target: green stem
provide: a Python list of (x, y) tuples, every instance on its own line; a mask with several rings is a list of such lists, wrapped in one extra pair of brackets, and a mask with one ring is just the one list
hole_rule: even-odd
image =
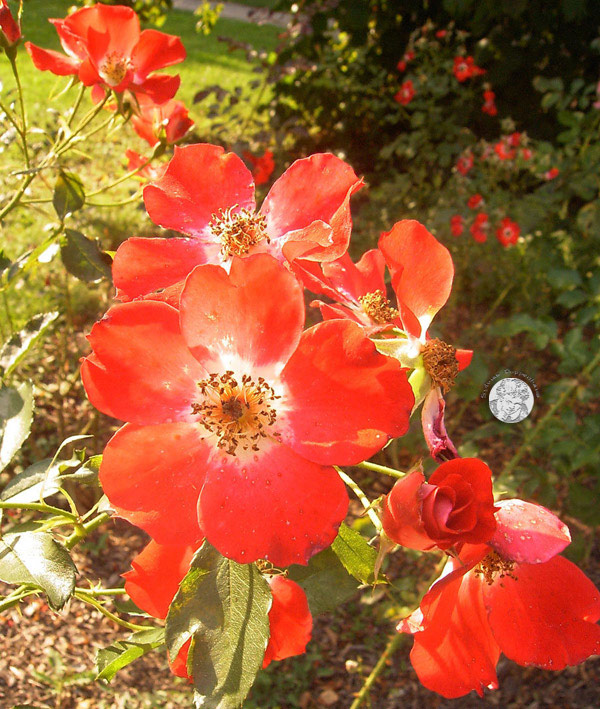
[(135, 176), (138, 173), (152, 162), (152, 158), (147, 159), (141, 166), (127, 173), (120, 178), (108, 185), (92, 192), (88, 193), (85, 198), (87, 198), (95, 196), (109, 190), (122, 183), (128, 179)]
[(383, 530), (382, 524), (367, 496), (351, 477), (346, 474), (343, 470), (336, 466), (334, 466), (341, 478), (345, 483), (354, 493), (361, 503), (379, 535)]
[(567, 388), (534, 427), (529, 430), (524, 439), (521, 445), (515, 454), (507, 464), (499, 477), (500, 478), (511, 473), (546, 424), (552, 417), (563, 405), (579, 385), (580, 379), (584, 379), (590, 374), (600, 361), (600, 349), (592, 360), (584, 369), (574, 383)]
[(16, 84), (18, 93), (21, 115), (21, 129), (20, 133), (23, 145), (23, 151), (27, 167), (30, 168), (30, 161), (27, 140), (27, 120), (22, 87), (17, 67), (16, 58), (13, 56), (9, 55), (9, 60)]
[(154, 626), (143, 626), (134, 624), (124, 620), (115, 614), (108, 610), (91, 595), (89, 595), (87, 591), (82, 591), (75, 589), (74, 596), (83, 602), (93, 606), (105, 616), (124, 628), (134, 631), (147, 630)]
[(79, 525), (71, 535), (65, 542), (64, 545), (67, 550), (71, 550), (87, 536), (110, 518), (110, 514), (104, 512), (85, 524)]
[(4, 307), (10, 335), (14, 332), (14, 328), (7, 296), (6, 291), (3, 291), (2, 294)]
[(1, 612), (17, 605), (25, 597), (35, 592), (27, 585), (21, 585), (7, 596), (0, 602), (0, 612)]
[(396, 478), (402, 478), (407, 474), (392, 468), (367, 461), (365, 461), (358, 464), (354, 467), (362, 468), (368, 470), (381, 473)]
[(93, 597), (100, 596), (111, 596), (126, 595), (127, 591), (123, 588), (119, 588), (105, 589), (102, 588), (98, 589), (86, 589), (77, 587), (74, 591), (76, 593), (82, 593)]
[(139, 200), (140, 193), (138, 189), (135, 194), (128, 198), (127, 199), (115, 202), (105, 202), (101, 203), (91, 202), (86, 200), (86, 204), (89, 206), (101, 207), (113, 207), (126, 205)]
[(67, 122), (67, 126), (70, 128), (75, 117), (75, 116), (79, 109), (86, 89), (86, 86), (82, 83), (80, 86), (79, 92), (71, 114)]
[(358, 709), (368, 698), (369, 692), (378, 677), (384, 668), (387, 660), (401, 645), (405, 639), (404, 634), (396, 633), (389, 641), (386, 647), (375, 666), (366, 680), (351, 706), (350, 709)]
[(59, 508), (42, 503), (13, 503), (4, 501), (0, 501), (0, 509), (17, 509), (38, 511), (49, 514), (54, 514), (68, 519), (73, 522), (78, 522), (78, 516)]

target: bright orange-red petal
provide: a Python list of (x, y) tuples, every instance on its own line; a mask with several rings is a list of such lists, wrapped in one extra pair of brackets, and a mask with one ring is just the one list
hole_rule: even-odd
[(312, 633), (312, 617), (305, 592), (299, 585), (290, 579), (282, 576), (277, 576), (269, 578), (269, 583), (272, 595), (272, 604), (269, 614), (270, 635), (263, 662), (263, 668), (267, 667), (273, 660), (280, 660), (304, 653)]

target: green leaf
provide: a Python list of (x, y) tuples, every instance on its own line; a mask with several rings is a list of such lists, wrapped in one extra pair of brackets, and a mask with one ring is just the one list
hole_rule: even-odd
[(85, 204), (85, 193), (83, 184), (79, 177), (73, 173), (66, 172), (61, 170), (54, 186), (53, 205), (58, 216), (62, 221), (70, 214), (80, 209)]
[(8, 465), (29, 434), (33, 415), (33, 390), (30, 383), (25, 382), (16, 387), (0, 387), (0, 472)]
[(306, 593), (311, 614), (315, 616), (335, 609), (351, 597), (357, 591), (359, 584), (346, 570), (334, 551), (329, 547), (312, 557), (307, 566), (293, 565), (288, 568), (289, 577), (300, 585)]
[(56, 319), (58, 316), (58, 312), (48, 312), (50, 313), (40, 314), (32, 318), (20, 332), (16, 333), (5, 343), (0, 351), (0, 368), (4, 370), (4, 375), (8, 376), (36, 342)]
[(89, 458), (83, 465), (73, 472), (67, 473), (61, 472), (60, 480), (74, 480), (83, 483), (90, 483), (97, 480), (101, 462), (102, 460), (102, 455), (96, 455)]
[(87, 238), (81, 232), (66, 228), (64, 235), (61, 239), (61, 256), (66, 269), (77, 278), (88, 283), (94, 283), (106, 278), (111, 279), (111, 258), (101, 250), (98, 241)]
[(56, 609), (62, 608), (71, 595), (75, 587), (76, 569), (67, 550), (46, 532), (24, 532), (22, 533), (6, 533), (0, 540), (0, 579), (7, 583), (16, 584), (33, 584), (40, 587), (47, 595), (50, 605)]
[(331, 547), (334, 552), (348, 573), (362, 583), (367, 584), (373, 584), (375, 580), (374, 575), (374, 568), (377, 556), (376, 550), (368, 544), (365, 538), (357, 531), (342, 523), (338, 534)]
[(0, 494), (0, 500), (18, 503), (25, 503), (36, 502), (58, 492), (60, 488), (59, 481), (59, 469), (57, 465), (51, 467), (52, 459), (48, 458), (35, 463), (13, 478), (5, 487)]
[(192, 561), (190, 570), (183, 580), (170, 608), (166, 621), (166, 640), (170, 656), (175, 658), (186, 641), (192, 639), (188, 661), (194, 681), (196, 705), (207, 709), (231, 709), (241, 706), (261, 666), (269, 636), (268, 612), (272, 601), (269, 586), (254, 564), (241, 565), (220, 555), (212, 546), (205, 542)]
[(111, 681), (118, 671), (122, 669), (140, 657), (164, 645), (165, 628), (150, 628), (146, 630), (137, 631), (125, 640), (117, 641), (109, 646), (98, 651), (96, 658), (97, 680), (102, 679)]

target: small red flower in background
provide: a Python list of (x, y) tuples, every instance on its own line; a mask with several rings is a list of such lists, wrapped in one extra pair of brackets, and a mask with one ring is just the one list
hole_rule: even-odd
[(457, 55), (454, 59), (453, 73), (457, 80), (461, 83), (474, 76), (484, 75), (486, 71), (476, 65), (472, 56), (462, 57)]
[(514, 132), (508, 137), (507, 141), (510, 146), (515, 147), (519, 147), (521, 143), (521, 133), (519, 132)]
[(312, 555), (331, 544), (346, 513), (349, 498), (333, 465), (354, 464), (370, 457), (390, 439), (405, 434), (415, 399), (400, 362), (380, 354), (357, 324), (340, 320), (318, 324), (302, 333), (305, 318), (303, 290), (291, 272), (266, 253), (233, 260), (230, 273), (215, 265), (198, 266), (187, 278), (177, 309), (163, 302), (140, 300), (113, 306), (88, 335), (93, 353), (82, 361), (82, 380), (91, 403), (107, 415), (129, 422), (118, 431), (105, 447), (100, 473), (103, 489), (117, 513), (146, 531), (160, 544), (195, 544), (203, 535), (223, 555), (245, 564), (264, 557), (279, 566), (307, 562)]
[(403, 56), (403, 58), (397, 63), (397, 68), (400, 72), (404, 72), (406, 68), (408, 63), (414, 59), (415, 55), (414, 51), (408, 50)]
[(485, 243), (487, 240), (487, 231), (489, 227), (489, 221), (488, 214), (483, 212), (478, 214), (470, 228), (470, 232), (475, 240), (480, 243)]
[(5, 0), (0, 0), (0, 47), (9, 48), (15, 45), (22, 37), (20, 25), (13, 16), (9, 7)]
[(436, 31), (435, 34), (436, 38), (441, 39), (445, 38), (447, 34), (447, 30), (443, 29)]
[(467, 202), (467, 206), (471, 209), (477, 209), (481, 205), (483, 201), (483, 197), (478, 192), (470, 197)]
[(244, 152), (243, 155), (244, 159), (252, 165), (252, 174), (256, 186), (264, 184), (268, 182), (275, 168), (274, 156), (273, 152), (269, 150), (265, 150), (264, 154), (259, 157), (255, 156), (248, 152)]
[(398, 92), (394, 96), (394, 100), (398, 103), (402, 105), (408, 105), (413, 99), (416, 93), (413, 86), (413, 82), (410, 80), (406, 80), (401, 86)]
[(237, 155), (209, 143), (175, 147), (174, 156), (168, 164), (164, 176), (144, 189), (145, 206), (151, 219), (158, 225), (181, 232), (193, 238), (129, 238), (118, 248), (113, 265), (113, 277), (119, 300), (130, 300), (173, 285), (183, 280), (196, 265), (210, 263), (229, 265), (233, 257), (266, 252), (283, 262), (298, 258), (317, 261), (336, 259), (347, 250), (351, 231), (350, 196), (364, 185), (348, 164), (331, 154), (317, 154), (294, 162), (272, 185), (260, 209), (256, 210), (255, 187), (251, 172)]
[(503, 218), (499, 226), (496, 231), (496, 236), (499, 242), (505, 247), (509, 246), (516, 243), (520, 235), (520, 228), (518, 223), (512, 221), (508, 218)]
[(522, 666), (534, 666), (549, 670), (562, 670), (568, 665), (575, 665), (600, 652), (600, 592), (576, 566), (558, 554), (571, 542), (568, 528), (554, 515), (543, 507), (518, 500), (499, 502), (496, 514), (497, 531), (488, 544), (464, 545), (457, 559), (450, 561), (444, 574), (430, 589), (421, 602), (420, 608), (398, 625), (398, 631), (413, 634), (415, 639), (410, 660), (424, 686), (449, 698), (461, 697), (474, 690), (482, 695), (485, 688), (498, 688), (496, 665), (501, 653)]
[(389, 494), (384, 498), (382, 522), (385, 535), (395, 543), (409, 548), (426, 551), (434, 548), (447, 549), (460, 543), (476, 544), (489, 542), (496, 529), (495, 512), (490, 468), (477, 458), (458, 458), (442, 463), (427, 481), (421, 470), (414, 471), (396, 482)]
[[(133, 570), (124, 574), (126, 591), (137, 606), (156, 618), (165, 619), (170, 605), (183, 579), (188, 571), (196, 546), (160, 545), (152, 540), (132, 561)], [(312, 633), (312, 618), (305, 593), (300, 586), (293, 581), (282, 576), (267, 577), (272, 596), (272, 604), (269, 613), (270, 636), (263, 662), (263, 668), (268, 666), (272, 660), (279, 660), (304, 653)], [(170, 664), (172, 672), (176, 675), (189, 678), (187, 669), (188, 641)]]
[(460, 236), (464, 231), (464, 218), (460, 215), (453, 215), (450, 219), (450, 224), (451, 232), (453, 236)]
[(158, 105), (145, 95), (141, 94), (137, 97), (138, 112), (132, 116), (131, 122), (137, 134), (152, 146), (163, 140), (168, 144), (173, 144), (182, 138), (195, 123), (188, 116), (188, 111), (183, 102), (172, 99), (162, 104)]
[(141, 181), (153, 181), (159, 179), (164, 173), (167, 166), (165, 163), (154, 165), (151, 164), (145, 165), (149, 160), (133, 150), (128, 149), (126, 152), (126, 156), (128, 161), (127, 166), (128, 171), (139, 170), (137, 174)]
[(526, 161), (531, 159), (533, 155), (533, 153), (531, 149), (527, 148), (522, 148), (521, 153), (521, 157)]
[(465, 177), (473, 167), (474, 163), (474, 159), (472, 153), (468, 153), (459, 157), (456, 164), (456, 169)]
[(509, 148), (507, 141), (502, 140), (494, 145), (494, 150), (496, 154), (500, 160), (513, 160), (516, 156), (516, 150), (513, 148)]
[(495, 94), (492, 90), (487, 90), (483, 92), (484, 101), (481, 110), (488, 115), (493, 116), (497, 115), (497, 108), (495, 102)]
[(81, 9), (64, 19), (52, 19), (65, 54), (40, 48), (28, 41), (25, 46), (37, 68), (62, 76), (77, 75), (84, 85), (104, 87), (121, 93), (127, 89), (148, 95), (155, 103), (163, 103), (174, 96), (179, 86), (180, 80), (178, 76), (158, 75), (149, 76), (153, 71), (184, 61), (186, 53), (179, 37), (148, 29), (141, 31), (138, 15), (130, 7), (99, 4)]
[(547, 171), (544, 175), (545, 179), (549, 181), (554, 179), (558, 176), (560, 172), (558, 168), (554, 167), (551, 168), (551, 169)]

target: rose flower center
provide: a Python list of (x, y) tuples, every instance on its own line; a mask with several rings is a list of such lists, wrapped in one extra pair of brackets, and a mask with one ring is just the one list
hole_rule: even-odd
[(112, 86), (117, 86), (122, 82), (126, 75), (129, 68), (129, 60), (116, 52), (111, 52), (106, 57), (104, 62), (100, 68), (100, 72), (108, 84)]
[(243, 256), (249, 253), (250, 248), (264, 239), (269, 244), (270, 240), (266, 232), (266, 218), (262, 215), (256, 214), (244, 208), (237, 212), (232, 211), (238, 206), (234, 206), (226, 209), (221, 209), (218, 214), (212, 216), (209, 226), (213, 234), (221, 240), (221, 251), (224, 257), (235, 256)]
[(515, 562), (502, 558), (496, 551), (492, 550), (488, 554), (474, 569), (475, 574), (482, 576), (485, 582), (490, 585), (498, 578), (508, 577), (515, 578), (512, 572), (515, 566)]
[(377, 324), (384, 324), (390, 322), (399, 316), (399, 312), (394, 308), (381, 290), (378, 290), (359, 297), (359, 301), (365, 313)]
[(427, 342), (422, 351), (424, 365), (427, 372), (430, 376), (435, 386), (439, 386), (444, 393), (448, 392), (453, 386), (459, 370), (459, 365), (456, 356), (456, 348), (436, 338)]
[[(208, 378), (197, 382), (204, 400), (192, 404), (192, 412), (201, 417), (200, 424), (208, 431), (217, 437), (217, 447), (234, 456), (239, 448), (244, 451), (258, 451), (261, 439), (267, 438), (269, 429), (275, 423), (277, 416), (273, 403), (281, 397), (276, 395), (272, 387), (260, 376), (256, 381), (246, 374), (238, 381), (231, 370), (222, 375), (210, 374)], [(270, 432), (271, 436), (278, 437), (278, 432)]]

